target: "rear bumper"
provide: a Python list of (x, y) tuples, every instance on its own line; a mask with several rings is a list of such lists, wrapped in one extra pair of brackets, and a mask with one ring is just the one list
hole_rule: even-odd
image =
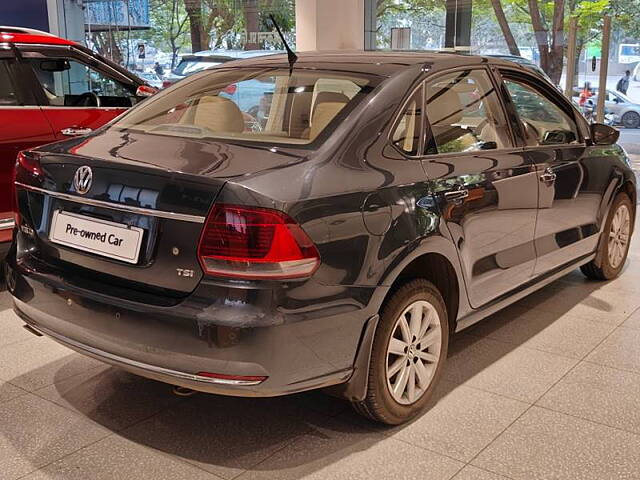
[(8, 251), (10, 247), (13, 235), (13, 231), (15, 224), (12, 213), (10, 218), (5, 214), (0, 214), (0, 261), (4, 260)]
[[(292, 310), (286, 298), (277, 298), (283, 293), (272, 289), (243, 289), (203, 284), (191, 295), (175, 307), (160, 307), (126, 301), (70, 285), (56, 275), (16, 264), (10, 255), (7, 284), (14, 298), (14, 310), (29, 326), (74, 350), (145, 377), (205, 392), (238, 396), (275, 396), (344, 383), (349, 380), (363, 328), (370, 315), (365, 303), (358, 305), (357, 295), (347, 295), (313, 308), (308, 304)], [(264, 381), (209, 378), (198, 374), (200, 371), (226, 375), (267, 377)], [(323, 289), (319, 285), (300, 286), (299, 295)]]

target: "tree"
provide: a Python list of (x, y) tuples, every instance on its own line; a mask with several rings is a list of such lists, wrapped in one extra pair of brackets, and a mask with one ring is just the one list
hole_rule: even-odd
[(175, 68), (178, 52), (183, 48), (189, 45), (189, 38), (188, 34), (189, 26), (189, 19), (183, 4), (183, 0), (150, 0), (149, 7), (150, 22), (155, 27), (140, 35), (144, 39), (152, 41), (158, 48), (163, 49), (167, 48), (172, 52), (171, 69)]
[(491, 0), (491, 2), (496, 18), (504, 37), (508, 47), (510, 54), (520, 56), (520, 51), (518, 47), (515, 39), (505, 15), (502, 5), (500, 0)]
[(540, 9), (539, 0), (527, 0), (532, 26), (534, 30), (534, 35), (540, 56), (540, 61), (541, 67), (549, 76), (554, 83), (559, 84), (562, 73), (563, 65), (565, 38), (564, 32), (565, 12), (565, 0), (554, 0), (551, 18), (545, 18)]
[(203, 4), (202, 0), (184, 0), (184, 5), (189, 19), (191, 43), (192, 47), (192, 52), (202, 51), (208, 48), (208, 35), (205, 35), (205, 31), (203, 25)]

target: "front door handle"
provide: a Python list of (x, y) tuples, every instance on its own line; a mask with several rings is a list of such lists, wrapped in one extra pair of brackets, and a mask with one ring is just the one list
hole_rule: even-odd
[(544, 172), (544, 173), (540, 175), (540, 181), (544, 183), (545, 183), (545, 185), (549, 186), (553, 185), (557, 177), (557, 176), (551, 169), (547, 168)]
[(88, 134), (92, 132), (92, 129), (87, 127), (85, 128), (68, 127), (61, 130), (61, 133), (66, 136), (73, 136), (84, 135)]
[(446, 201), (457, 205), (462, 204), (464, 200), (469, 196), (469, 191), (463, 188), (459, 188), (459, 189), (448, 191), (444, 193), (444, 197)]

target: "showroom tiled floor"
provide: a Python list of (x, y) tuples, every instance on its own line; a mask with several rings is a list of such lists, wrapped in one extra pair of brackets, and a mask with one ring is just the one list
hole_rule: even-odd
[(344, 402), (314, 392), (280, 399), (237, 399), (201, 394), (185, 399), (173, 396), (169, 386), (121, 372), (72, 352), (47, 339), (31, 336), (12, 313), (8, 293), (0, 292), (0, 479), (55, 479), (341, 479), (376, 478), (481, 480), (516, 479), (640, 479), (640, 237), (621, 278), (609, 283), (587, 282), (577, 271), (467, 331), (453, 338), (445, 377), (426, 414), (407, 426), (392, 428), (374, 426), (356, 416)]

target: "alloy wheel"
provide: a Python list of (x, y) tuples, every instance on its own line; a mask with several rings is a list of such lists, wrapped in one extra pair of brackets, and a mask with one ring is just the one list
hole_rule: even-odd
[(621, 204), (616, 211), (612, 220), (609, 234), (608, 249), (608, 258), (611, 268), (617, 269), (624, 260), (629, 241), (630, 225), (630, 213), (627, 205)]
[(391, 395), (396, 402), (406, 405), (414, 403), (422, 397), (428, 388), (435, 373), (439, 361), (442, 341), (442, 333), (441, 320), (434, 306), (423, 299), (410, 304), (401, 314), (394, 325), (387, 349), (386, 362), (386, 370), (387, 386)]

